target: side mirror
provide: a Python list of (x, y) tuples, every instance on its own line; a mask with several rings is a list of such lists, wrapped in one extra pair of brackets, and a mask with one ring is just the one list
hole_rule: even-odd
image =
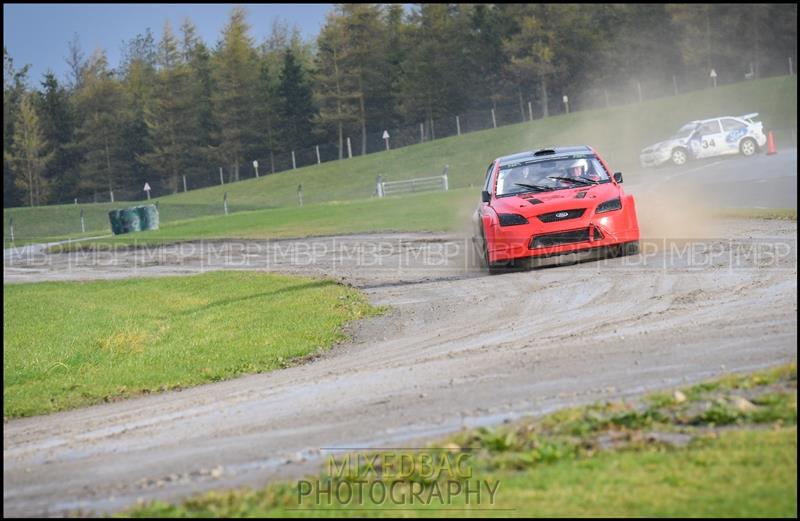
[(482, 202), (486, 203), (490, 203), (491, 199), (491, 196), (489, 192), (487, 191), (483, 191), (481, 192), (482, 196)]
[(615, 172), (613, 175), (614, 180), (618, 183), (623, 183), (623, 177), (621, 172)]

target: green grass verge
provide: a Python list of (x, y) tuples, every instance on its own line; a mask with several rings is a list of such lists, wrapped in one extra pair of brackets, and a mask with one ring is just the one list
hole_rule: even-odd
[[(796, 364), (747, 375), (732, 375), (675, 392), (659, 392), (633, 401), (604, 403), (564, 410), (538, 419), (525, 420), (497, 428), (469, 430), (432, 445), (429, 454), (453, 454), (462, 447), (470, 448), (470, 467), (474, 478), (498, 484), (495, 504), (466, 505), (463, 493), (444, 506), (436, 500), (418, 510), (396, 510), (397, 506), (352, 500), (319, 509), (312, 499), (299, 506), (296, 482), (280, 482), (258, 490), (244, 489), (206, 493), (174, 505), (158, 501), (137, 506), (120, 515), (146, 517), (398, 516), (413, 517), (459, 515), (541, 516), (790, 517), (797, 516), (797, 409)], [(423, 490), (432, 490), (435, 483), (415, 473), (404, 486), (417, 482)], [(353, 477), (333, 477), (323, 474), (313, 479), (335, 485)]]
[[(450, 165), (450, 187), (480, 186), (487, 166), (493, 158), (522, 150), (554, 145), (587, 144), (595, 146), (616, 170), (628, 171), (638, 168), (638, 154), (642, 147), (663, 139), (689, 120), (722, 115), (759, 112), (768, 129), (796, 128), (797, 77), (780, 77), (742, 83), (618, 107), (572, 113), (443, 139), (342, 161), (335, 161), (239, 182), (160, 198), (161, 223), (166, 223), (209, 215), (222, 215), (223, 192), (228, 192), (229, 209), (234, 212), (296, 206), (296, 186), (302, 183), (305, 204), (362, 199), (370, 197), (374, 190), (375, 177), (382, 173), (389, 181), (438, 175), (445, 164)], [(79, 207), (72, 205), (4, 210), (4, 239), (8, 231), (8, 219), (14, 217), (16, 237), (23, 240), (66, 235), (80, 230)], [(106, 232), (109, 228), (107, 211), (130, 203), (82, 205), (86, 214), (87, 230)]]
[(345, 337), (342, 328), (347, 322), (376, 312), (357, 291), (331, 281), (251, 272), (215, 272), (193, 276), (107, 281), (4, 285), (3, 405), (5, 417), (31, 416), (142, 394), (218, 381), (242, 374), (283, 368), (297, 358), (322, 352)]
[(244, 212), (221, 217), (206, 217), (169, 224), (158, 230), (121, 235), (92, 241), (83, 241), (51, 247), (50, 252), (58, 252), (94, 249), (100, 246), (151, 245), (201, 239), (237, 238), (242, 239), (297, 237), (380, 231), (450, 231), (465, 227), (471, 213), (478, 204), (478, 193), (473, 189), (463, 189), (446, 192), (419, 194), (411, 196), (348, 202), (332, 202), (298, 208), (289, 208)]

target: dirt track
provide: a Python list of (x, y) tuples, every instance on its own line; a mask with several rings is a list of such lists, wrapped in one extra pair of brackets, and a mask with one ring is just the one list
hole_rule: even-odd
[(97, 511), (121, 509), (141, 498), (177, 498), (202, 489), (262, 484), (274, 476), (290, 477), (306, 471), (319, 460), (319, 449), (340, 446), (407, 445), (467, 426), (496, 423), (527, 414), (539, 414), (561, 406), (594, 401), (795, 360), (797, 333), (797, 230), (795, 222), (726, 219), (703, 231), (714, 240), (697, 241), (688, 251), (683, 243), (647, 242), (642, 255), (490, 276), (470, 268), (464, 257), (465, 242), (457, 237), (426, 234), (369, 235), (293, 241), (193, 244), (104, 256), (38, 256), (5, 264), (5, 282), (161, 275), (215, 269), (265, 269), (304, 274), (326, 274), (364, 289), (374, 304), (392, 306), (390, 314), (356, 325), (353, 341), (303, 366), (187, 390), (6, 423), (4, 431), (4, 515), (57, 515), (78, 507)]

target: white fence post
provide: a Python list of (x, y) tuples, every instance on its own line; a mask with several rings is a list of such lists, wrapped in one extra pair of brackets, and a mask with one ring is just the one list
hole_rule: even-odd
[(457, 131), (457, 135), (459, 136), (461, 135), (460, 120), (458, 115), (456, 115), (456, 121)]
[(80, 215), (81, 229), (82, 233), (85, 233), (85, 227), (84, 210), (85, 209), (81, 208)]
[(223, 168), (220, 166), (219, 168), (220, 182), (221, 185), (224, 185)]
[(424, 141), (424, 124), (422, 123), (420, 123), (420, 143), (423, 143)]
[(223, 202), (224, 212), (225, 215), (228, 215), (228, 193), (227, 190), (224, 194)]
[(448, 176), (449, 165), (445, 165), (444, 169), (442, 174), (444, 191), (448, 191), (449, 189)]
[(186, 176), (184, 175), (182, 175), (182, 179), (183, 183), (184, 193), (187, 192), (187, 185)]
[(491, 111), (492, 118), (493, 128), (497, 128), (495, 112), (494, 108), (492, 108)]
[(292, 168), (295, 169), (296, 169), (296, 162), (295, 151), (293, 150), (291, 151), (292, 161)]
[(352, 157), (352, 152), (351, 141), (350, 137), (347, 137), (347, 143), (348, 155), (348, 159), (351, 159)]
[(316, 150), (317, 164), (320, 164), (321, 162), (319, 147), (318, 145), (315, 146)]
[(383, 179), (382, 175), (378, 175), (376, 178), (376, 191), (377, 195), (380, 199), (384, 197), (383, 183)]
[(532, 104), (530, 100), (529, 99), (528, 103), (529, 121), (533, 121), (532, 106)]

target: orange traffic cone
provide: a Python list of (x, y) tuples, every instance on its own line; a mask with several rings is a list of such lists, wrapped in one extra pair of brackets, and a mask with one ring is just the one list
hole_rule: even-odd
[(777, 150), (775, 145), (773, 133), (772, 131), (769, 131), (767, 137), (767, 154), (769, 155), (776, 154)]

